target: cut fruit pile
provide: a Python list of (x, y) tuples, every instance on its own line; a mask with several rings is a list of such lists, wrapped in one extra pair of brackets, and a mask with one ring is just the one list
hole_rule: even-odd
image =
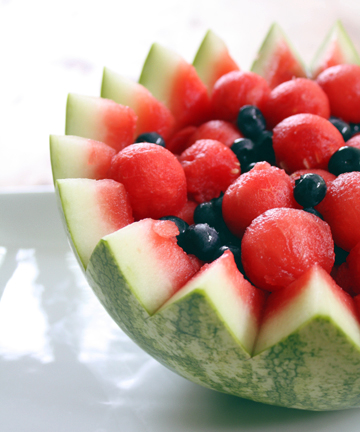
[(52, 170), (62, 215), (71, 245), (91, 287), (115, 322), (142, 348), (164, 365), (191, 381), (219, 391), (270, 404), (309, 410), (333, 410), (360, 406), (360, 60), (341, 23), (337, 22), (327, 36), (309, 69), (305, 67), (280, 27), (276, 24), (271, 27), (250, 71), (242, 71), (230, 55), (224, 42), (212, 30), (206, 34), (191, 65), (177, 54), (157, 44), (151, 47), (138, 82), (132, 82), (105, 67), (100, 98), (69, 94), (66, 112), (66, 135), (50, 137)]

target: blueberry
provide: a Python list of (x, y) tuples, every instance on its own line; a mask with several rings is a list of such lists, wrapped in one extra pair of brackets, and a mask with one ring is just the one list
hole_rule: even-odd
[(260, 110), (256, 106), (248, 105), (244, 105), (240, 110), (237, 119), (237, 125), (239, 129), (243, 134), (246, 138), (254, 139), (260, 135), (264, 131), (266, 127), (266, 122), (264, 117)]
[(155, 132), (148, 132), (141, 134), (136, 138), (135, 143), (144, 143), (142, 142), (152, 143), (165, 147), (165, 142), (162, 136), (159, 134)]
[(323, 178), (319, 175), (311, 173), (303, 175), (295, 181), (295, 186), (293, 191), (295, 200), (304, 208), (313, 207), (320, 203), (325, 196), (327, 189), (326, 184)]
[(273, 133), (270, 131), (263, 131), (256, 140), (255, 144), (255, 148), (258, 161), (265, 161), (271, 164), (271, 165), (275, 165), (275, 153), (273, 149)]
[(351, 129), (352, 135), (353, 137), (356, 134), (360, 133), (360, 123), (349, 123)]
[(253, 162), (256, 158), (256, 154), (255, 143), (251, 140), (247, 138), (240, 138), (235, 140), (233, 144), (231, 145), (231, 149), (235, 154), (241, 166), (241, 170), (246, 166)]
[(329, 161), (328, 166), (328, 171), (337, 176), (343, 173), (355, 171), (360, 171), (360, 149), (355, 147), (347, 146), (343, 146), (332, 155)]
[(350, 125), (342, 120), (336, 117), (330, 117), (329, 121), (337, 128), (342, 135), (345, 141), (349, 140), (352, 136), (353, 134)]
[(345, 262), (347, 257), (349, 254), (350, 253), (346, 251), (341, 248), (335, 244), (334, 246), (335, 258), (335, 265), (340, 265)]
[(217, 250), (221, 245), (220, 236), (216, 230), (205, 223), (190, 225), (185, 232), (183, 239), (184, 240), (182, 248), (189, 254), (193, 254), (201, 260), (207, 262), (211, 262), (213, 258), (215, 250)]
[(205, 223), (216, 230), (219, 234), (222, 245), (229, 244), (235, 245), (240, 244), (241, 240), (237, 237), (232, 234), (228, 228), (222, 216), (222, 204), (223, 194), (221, 196), (210, 201), (199, 204), (195, 209), (194, 214), (194, 220), (195, 224), (201, 224)]

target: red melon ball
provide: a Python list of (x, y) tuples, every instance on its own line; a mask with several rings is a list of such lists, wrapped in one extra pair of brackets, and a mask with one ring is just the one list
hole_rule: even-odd
[(127, 147), (113, 157), (111, 167), (109, 173), (109, 177), (123, 184), (128, 194), (135, 219), (152, 218), (157, 219), (164, 216), (173, 215), (179, 212), (184, 206), (187, 200), (186, 181), (184, 170), (175, 156), (169, 151), (159, 145), (147, 143), (133, 144)]
[(254, 285), (268, 291), (276, 291), (287, 286), (302, 275), (305, 271), (318, 264), (329, 273), (333, 266), (335, 257), (334, 250), (334, 244), (329, 225), (316, 216), (299, 209), (287, 208), (275, 208), (267, 211), (255, 219), (247, 229), (242, 240), (242, 259), (245, 272)]
[(360, 172), (351, 172), (339, 175), (331, 184), (328, 189), (325, 197), (321, 204), (321, 212), (326, 222), (330, 225), (334, 240), (337, 245), (346, 251), (350, 251), (356, 244), (360, 242)]
[(262, 77), (252, 72), (234, 71), (220, 77), (215, 84), (211, 96), (211, 109), (214, 118), (226, 120), (231, 122), (236, 121), (240, 108), (246, 105), (255, 105), (262, 110), (270, 94), (270, 89), (266, 80)]
[(238, 159), (229, 147), (219, 141), (213, 140), (199, 140), (192, 145), (181, 154), (179, 159), (186, 176), (188, 193), (196, 202), (201, 203), (210, 200), (219, 196), (221, 192), (225, 192), (229, 186), (240, 174), (240, 165)]
[(273, 146), (278, 165), (290, 173), (297, 170), (317, 168), (327, 170), (328, 163), (331, 156), (340, 148), (345, 145), (344, 139), (336, 127), (324, 118), (313, 114), (298, 114), (287, 118), (280, 122), (273, 130)]
[(230, 231), (235, 235), (240, 237), (244, 234), (245, 230), (257, 216), (272, 208), (283, 207), (294, 207), (293, 186), (290, 177), (282, 170), (272, 166), (266, 162), (259, 162), (248, 172), (240, 176), (227, 190), (223, 198), (222, 207), (223, 218)]
[(201, 139), (209, 139), (216, 140), (221, 142), (229, 147), (233, 144), (235, 140), (244, 137), (234, 124), (223, 120), (213, 120), (204, 123), (196, 129), (189, 139), (189, 143), (190, 145)]
[(320, 86), (314, 81), (304, 78), (296, 78), (281, 84), (271, 91), (269, 99), (266, 104), (263, 113), (266, 119), (267, 128), (273, 128), (277, 124), (286, 118), (296, 114), (305, 113), (309, 113), (318, 115), (327, 119), (330, 117), (330, 104), (327, 96)]
[(330, 102), (331, 114), (347, 122), (351, 122), (356, 123), (360, 122), (360, 66), (352, 64), (343, 64), (331, 67), (325, 70), (318, 76), (317, 81), (328, 97)]
[(353, 289), (356, 294), (360, 294), (360, 242), (359, 242), (352, 248), (346, 260), (351, 278), (352, 284)]

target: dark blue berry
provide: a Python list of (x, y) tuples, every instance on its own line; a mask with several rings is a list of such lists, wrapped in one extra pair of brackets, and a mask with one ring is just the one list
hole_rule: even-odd
[(260, 135), (266, 128), (266, 122), (264, 117), (260, 110), (256, 106), (248, 105), (244, 105), (240, 110), (237, 119), (237, 127), (243, 134), (246, 138), (254, 139)]
[(241, 240), (237, 237), (232, 234), (225, 223), (222, 214), (222, 204), (223, 194), (221, 196), (210, 201), (199, 204), (195, 209), (194, 214), (194, 220), (195, 224), (199, 224), (206, 223), (217, 231), (220, 237), (221, 243), (222, 245), (229, 244), (240, 244)]
[(165, 142), (162, 136), (159, 134), (155, 132), (147, 132), (140, 135), (136, 138), (135, 143), (142, 143), (144, 142), (151, 143), (159, 145), (163, 147), (165, 147)]
[(340, 265), (346, 261), (347, 257), (349, 254), (350, 253), (346, 251), (341, 248), (335, 244), (334, 246), (335, 258), (335, 265)]
[(360, 149), (354, 147), (348, 146), (343, 146), (332, 155), (329, 161), (328, 166), (328, 171), (337, 176), (343, 173), (356, 171), (360, 171)]
[(255, 143), (251, 140), (247, 138), (240, 138), (235, 140), (233, 144), (231, 145), (231, 149), (235, 154), (240, 164), (242, 170), (246, 166), (255, 161), (256, 155)]
[(256, 140), (255, 144), (255, 148), (258, 161), (265, 161), (271, 164), (271, 165), (275, 165), (276, 162), (275, 157), (275, 153), (273, 149), (273, 133), (270, 131), (263, 131)]
[(193, 254), (203, 261), (207, 262), (211, 262), (213, 259), (214, 253), (221, 245), (220, 237), (216, 230), (205, 223), (190, 225), (187, 229), (184, 234), (183, 240), (184, 240), (182, 248), (189, 254)]
[(349, 140), (352, 136), (353, 134), (350, 125), (342, 120), (336, 117), (330, 117), (329, 121), (337, 128), (342, 135), (345, 141)]
[(302, 175), (299, 179), (298, 178), (295, 182), (294, 190), (293, 191), (296, 202), (305, 208), (313, 207), (320, 203), (325, 196), (327, 189), (326, 184), (323, 178), (319, 175), (311, 173)]
[(360, 123), (349, 123), (351, 129), (352, 135), (353, 136), (359, 133), (360, 133)]

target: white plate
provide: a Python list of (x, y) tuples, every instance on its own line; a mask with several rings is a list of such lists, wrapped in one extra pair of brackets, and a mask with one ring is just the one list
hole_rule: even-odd
[(169, 371), (138, 348), (108, 317), (86, 283), (68, 246), (58, 214), (53, 191), (32, 193), (0, 194), (0, 417), (1, 432), (141, 432), (215, 431), (288, 432), (298, 431), (359, 432), (360, 410), (356, 409), (334, 412), (310, 412), (269, 406), (214, 392), (191, 383)]

